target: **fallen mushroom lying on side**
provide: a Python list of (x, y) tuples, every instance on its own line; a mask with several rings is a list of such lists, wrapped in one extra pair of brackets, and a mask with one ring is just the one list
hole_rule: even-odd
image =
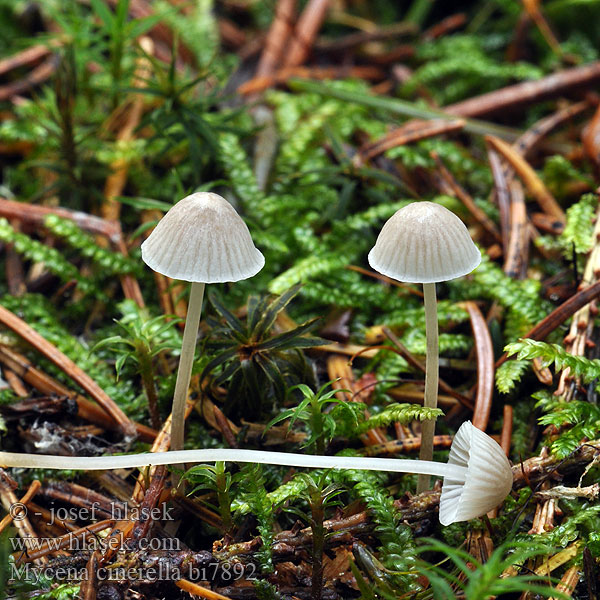
[(439, 517), (442, 526), (482, 516), (500, 504), (512, 489), (513, 477), (511, 466), (503, 451), (496, 441), (467, 421), (458, 429), (450, 450), (448, 463), (427, 461), (356, 457), (324, 456), (237, 449), (205, 449), (95, 457), (71, 457), (4, 452), (0, 452), (0, 466), (7, 467), (88, 470), (99, 470), (153, 466), (157, 465), (220, 461), (259, 463), (299, 467), (370, 470), (432, 475), (444, 478), (440, 500)]

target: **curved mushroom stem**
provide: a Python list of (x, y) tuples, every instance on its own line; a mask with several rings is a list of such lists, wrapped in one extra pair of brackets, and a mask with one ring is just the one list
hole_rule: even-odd
[(361, 457), (328, 456), (236, 449), (201, 449), (125, 455), (91, 457), (44, 455), (22, 453), (0, 452), (0, 466), (7, 467), (88, 470), (102, 470), (124, 468), (138, 468), (161, 465), (220, 461), (267, 464), (313, 468), (354, 469), (423, 474), (450, 478), (459, 483), (465, 483), (467, 468), (459, 465), (431, 461), (390, 459)]
[(182, 450), (184, 441), (185, 411), (186, 402), (191, 376), (204, 293), (205, 283), (192, 282), (188, 306), (188, 310), (184, 329), (181, 352), (172, 406), (171, 431), (171, 439), (170, 446), (171, 450)]
[[(424, 407), (437, 408), (437, 403), (439, 368), (438, 323), (437, 317), (436, 283), (423, 283), (426, 330), (426, 370), (424, 400)], [(421, 445), (419, 459), (430, 461), (433, 456), (433, 441), (435, 429), (435, 420), (427, 420), (422, 422), (421, 429)], [(423, 474), (418, 477), (417, 494), (429, 489), (430, 483), (430, 478), (428, 474)]]

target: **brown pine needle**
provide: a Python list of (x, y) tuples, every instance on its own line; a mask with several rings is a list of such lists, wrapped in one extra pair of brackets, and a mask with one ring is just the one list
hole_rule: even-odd
[(113, 419), (127, 437), (137, 437), (135, 425), (120, 408), (93, 379), (55, 346), (44, 338), (21, 319), (4, 307), (0, 305), (0, 322), (22, 338), (62, 370), (87, 392)]
[(231, 600), (231, 599), (216, 592), (214, 592), (204, 587), (184, 579), (182, 579), (176, 582), (176, 586), (192, 595), (199, 596), (208, 600)]
[(474, 426), (484, 431), (487, 427), (491, 410), (494, 387), (494, 358), (492, 340), (486, 321), (477, 305), (470, 300), (461, 304), (469, 312), (477, 359), (477, 389), (472, 421)]
[(519, 175), (530, 192), (536, 199), (543, 211), (564, 223), (565, 221), (565, 215), (563, 211), (534, 170), (514, 149), (511, 145), (496, 137), (488, 135), (485, 139), (487, 143), (507, 160)]
[[(24, 496), (18, 501), (18, 506), (24, 507), (20, 510), (25, 510), (29, 502), (41, 487), (41, 482), (38, 480), (33, 480)], [(11, 509), (7, 515), (0, 522), (0, 534), (16, 517), (19, 521), (22, 518), (20, 514), (14, 510)]]

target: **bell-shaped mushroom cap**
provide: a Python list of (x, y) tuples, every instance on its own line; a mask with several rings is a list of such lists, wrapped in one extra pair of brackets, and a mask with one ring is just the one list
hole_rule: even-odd
[(399, 281), (414, 283), (431, 283), (454, 279), (469, 273), (478, 266), (481, 260), (481, 254), (473, 242), (464, 223), (453, 213), (441, 205), (425, 201), (410, 204), (398, 210), (384, 225), (374, 246), (368, 256), (369, 263), (376, 271)]
[(453, 480), (448, 477), (444, 478), (439, 509), (439, 520), (442, 525), (449, 525), (455, 522), (463, 521), (482, 516), (500, 504), (511, 491), (513, 483), (513, 476), (510, 464), (502, 449), (496, 441), (467, 421), (462, 424), (455, 436), (450, 450), (448, 463), (467, 467), (466, 482)]
[(255, 247), (247, 226), (229, 202), (216, 193), (199, 192), (190, 195), (177, 202), (166, 214), (141, 246), (142, 258), (151, 269), (171, 278), (194, 282), (213, 283), (238, 281), (251, 277), (261, 270), (265, 261), (261, 252)]

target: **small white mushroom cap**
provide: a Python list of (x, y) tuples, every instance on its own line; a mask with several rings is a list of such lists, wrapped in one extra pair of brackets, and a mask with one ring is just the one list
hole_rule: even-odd
[(373, 269), (396, 280), (411, 283), (432, 283), (454, 279), (469, 273), (478, 266), (481, 260), (481, 254), (473, 242), (465, 225), (456, 215), (441, 205), (426, 201), (412, 203), (398, 210), (384, 225), (374, 246), (368, 256), (369, 263)]
[(261, 252), (255, 247), (247, 226), (229, 202), (216, 193), (199, 192), (190, 195), (177, 202), (165, 215), (141, 246), (142, 258), (151, 269), (171, 278), (193, 282), (214, 283), (239, 281), (251, 277), (261, 270), (265, 261)]
[(449, 525), (455, 522), (464, 521), (482, 516), (500, 504), (511, 491), (513, 483), (513, 473), (509, 462), (504, 452), (497, 442), (467, 421), (461, 425), (454, 438), (449, 455), (448, 464), (453, 464), (467, 468), (466, 481), (460, 481), (445, 477), (442, 488), (439, 511), (439, 520), (442, 525)]

